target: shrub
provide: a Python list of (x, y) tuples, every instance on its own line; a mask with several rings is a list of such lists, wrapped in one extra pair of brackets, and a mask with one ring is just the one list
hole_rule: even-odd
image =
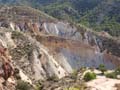
[(82, 90), (80, 88), (74, 87), (70, 87), (68, 88), (63, 89), (65, 90)]
[(103, 75), (106, 70), (105, 66), (102, 64), (100, 64), (98, 69), (102, 72)]
[(107, 73), (106, 76), (106, 77), (110, 78), (117, 79), (117, 76), (120, 75), (120, 67), (118, 67), (115, 71), (111, 73)]
[(56, 82), (60, 79), (55, 75), (51, 76), (47, 78), (48, 81), (52, 81)]
[(42, 90), (43, 88), (43, 82), (45, 81), (39, 80), (38, 80), (36, 84), (35, 90)]
[(42, 90), (42, 85), (38, 84), (37, 84), (35, 88), (35, 90)]
[(20, 79), (17, 83), (16, 90), (30, 90), (31, 87), (30, 86), (28, 83), (21, 80)]
[(85, 82), (86, 81), (90, 81), (91, 80), (96, 79), (96, 74), (92, 72), (87, 72), (84, 77)]
[(72, 79), (76, 79), (78, 74), (78, 71), (77, 70), (73, 70), (72, 74), (71, 72), (71, 77)]
[(21, 38), (25, 39), (24, 38), (24, 37), (21, 33), (17, 31), (13, 31), (12, 34), (12, 39)]
[(14, 70), (14, 74), (19, 74), (19, 72), (20, 72), (18, 68), (15, 68)]
[(120, 75), (120, 67), (118, 67), (115, 71), (116, 74), (119, 75)]
[(107, 73), (106, 76), (107, 78), (111, 78), (116, 79), (117, 77), (116, 73), (114, 72), (110, 73)]
[(84, 73), (85, 72), (87, 68), (85, 67), (81, 67), (80, 69), (81, 73)]

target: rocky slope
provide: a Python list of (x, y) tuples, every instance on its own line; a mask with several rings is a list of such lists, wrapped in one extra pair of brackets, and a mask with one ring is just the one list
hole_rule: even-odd
[[(113, 69), (119, 66), (120, 64), (120, 41), (115, 38), (113, 38), (105, 32), (98, 33), (87, 30), (82, 27), (78, 27), (74, 25), (67, 22), (59, 21), (55, 19), (45, 15), (44, 13), (40, 14), (40, 12), (33, 9), (32, 8), (33, 12), (31, 12), (31, 8), (24, 9), (24, 7), (20, 7), (14, 6), (16, 7), (1, 7), (0, 14), (0, 42), (1, 48), (0, 48), (2, 52), (7, 52), (3, 49), (6, 48), (8, 49), (8, 54), (2, 55), (1, 53), (1, 62), (3, 61), (2, 59), (3, 55), (8, 61), (8, 57), (9, 55), (10, 64), (15, 68), (19, 69), (20, 73), (21, 79), (30, 83), (30, 84), (34, 84), (39, 80), (45, 80), (49, 78), (54, 76), (60, 79), (66, 76), (67, 76), (75, 70), (79, 69), (82, 67), (91, 67), (98, 68), (99, 64), (104, 64), (107, 69)], [(8, 17), (11, 15), (15, 15), (15, 17)], [(6, 13), (10, 13), (11, 14), (6, 14)]]

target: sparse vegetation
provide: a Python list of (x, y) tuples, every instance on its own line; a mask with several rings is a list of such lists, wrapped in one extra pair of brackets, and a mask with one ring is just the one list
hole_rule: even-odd
[(110, 78), (117, 79), (117, 76), (120, 75), (120, 67), (116, 68), (118, 69), (114, 69), (116, 70), (110, 73), (108, 73), (107, 72), (106, 77)]
[(96, 79), (96, 74), (92, 72), (87, 72), (84, 77), (85, 82), (86, 81), (90, 81), (91, 80)]
[(73, 73), (71, 73), (71, 78), (76, 79), (78, 74), (78, 71), (77, 70), (73, 70)]
[(115, 71), (116, 74), (119, 75), (120, 75), (120, 67), (118, 67)]
[(105, 75), (107, 78), (111, 78), (116, 79), (117, 77), (116, 73), (114, 72), (110, 73), (108, 73)]
[(42, 90), (42, 85), (38, 83), (35, 88), (35, 90)]
[(102, 73), (103, 75), (105, 71), (107, 71), (104, 65), (102, 64), (100, 64), (99, 67), (99, 69)]
[(65, 90), (82, 90), (79, 88), (75, 87), (72, 87), (68, 88), (63, 89)]
[(17, 83), (16, 90), (31, 90), (31, 89), (30, 85), (26, 82), (19, 80)]
[(85, 67), (81, 67), (80, 70), (81, 73), (84, 73), (85, 72), (87, 68)]
[(33, 46), (30, 42), (27, 37), (25, 37), (22, 33), (15, 31), (12, 32), (12, 37), (15, 42), (17, 46), (17, 47), (11, 50), (10, 51), (11, 56), (12, 54), (13, 60), (20, 60), (22, 56), (26, 55), (32, 51), (33, 50)]
[(55, 75), (48, 77), (48, 79), (46, 80), (51, 81), (55, 81), (55, 82), (59, 80), (59, 78)]
[(17, 31), (13, 31), (12, 34), (12, 39), (22, 38), (23, 40), (24, 37), (21, 33)]

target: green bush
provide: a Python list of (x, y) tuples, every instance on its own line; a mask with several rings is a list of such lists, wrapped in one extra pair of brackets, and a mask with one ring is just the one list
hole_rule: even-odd
[(115, 68), (115, 71), (111, 73), (107, 73), (106, 76), (106, 77), (116, 79), (118, 74), (119, 76), (120, 74), (120, 68), (119, 66), (116, 70)]
[(118, 67), (115, 71), (116, 74), (119, 75), (120, 75), (120, 67)]
[(117, 74), (114, 72), (110, 73), (107, 73), (106, 76), (107, 78), (111, 78), (116, 79), (117, 78)]
[(87, 72), (84, 77), (85, 82), (86, 81), (90, 81), (91, 80), (96, 79), (96, 74), (92, 72)]
[(99, 69), (102, 73), (103, 75), (106, 70), (105, 66), (102, 64), (100, 64), (99, 67)]
[(120, 68), (119, 66), (116, 70), (115, 68), (115, 71), (111, 73), (107, 73), (105, 76), (108, 78), (110, 78), (117, 79), (117, 75), (120, 75)]
[(30, 90), (31, 88), (29, 84), (28, 83), (21, 80), (20, 79), (17, 83), (16, 90)]

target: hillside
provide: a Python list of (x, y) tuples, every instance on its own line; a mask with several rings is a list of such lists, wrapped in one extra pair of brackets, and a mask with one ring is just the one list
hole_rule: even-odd
[(120, 1), (118, 0), (109, 0), (111, 1), (107, 0), (109, 1), (105, 1), (101, 3), (101, 4), (96, 7), (91, 11), (87, 13), (86, 14), (86, 15), (81, 18), (80, 22), (85, 25), (98, 31), (99, 31), (103, 30), (111, 34), (112, 35), (116, 36), (120, 36), (120, 21), (119, 23), (120, 17), (120, 6), (119, 8), (120, 4)]
[(47, 6), (42, 6), (40, 9), (42, 8), (42, 10), (49, 14), (50, 15), (51, 15), (58, 18), (59, 19), (67, 20), (73, 22), (74, 20), (74, 22), (82, 24), (97, 31), (106, 31), (112, 35), (115, 36), (119, 36), (120, 34), (120, 24), (119, 19), (120, 13), (119, 9), (120, 11), (119, 5), (120, 7), (120, 1), (118, 0), (79, 0), (69, 1), (71, 0), (65, 1), (64, 0), (60, 2), (59, 1), (52, 4), (46, 5)]
[(70, 22), (75, 22), (79, 24), (82, 24), (86, 26), (95, 30), (96, 31), (105, 31), (114, 36), (120, 36), (120, 21), (119, 23), (120, 15), (120, 10), (119, 5), (120, 7), (120, 1), (118, 0), (33, 0), (23, 0), (25, 1), (19, 0), (0, 0), (1, 5), (2, 4), (13, 5), (25, 5), (33, 7), (39, 9), (52, 16), (56, 18), (64, 20), (68, 20)]
[(42, 10), (49, 14), (56, 17), (57, 15), (57, 18), (62, 19), (66, 19), (70, 21), (75, 20), (73, 21), (77, 21), (76, 22), (80, 20), (81, 17), (85, 15), (85, 12), (89, 12), (87, 11), (91, 10), (97, 6), (99, 2), (100, 4), (101, 0), (88, 0), (90, 1), (86, 0), (87, 1), (81, 0), (73, 0), (75, 1), (71, 0), (69, 0), (65, 1), (67, 0), (63, 0), (59, 1), (59, 0), (57, 2), (47, 5), (44, 7), (40, 7), (44, 9)]
[[(107, 70), (114, 70), (120, 66), (120, 43), (119, 39), (111, 36), (105, 32), (94, 32), (86, 28), (79, 26), (73, 24), (65, 21), (60, 21), (42, 12), (32, 8), (23, 6), (1, 6), (0, 9), (0, 72), (0, 87), (4, 90), (15, 90), (21, 88), (23, 88), (19, 90), (66, 90), (68, 89), (85, 90), (89, 89), (90, 87), (86, 85), (87, 83), (83, 78), (84, 72), (91, 70), (91, 72), (94, 70), (98, 70), (99, 65), (104, 65)], [(105, 78), (103, 82), (104, 87), (107, 81), (107, 87), (114, 88), (114, 84), (115, 85), (120, 83), (116, 76), (115, 80), (113, 79)], [(91, 88), (95, 88), (99, 90), (99, 88), (94, 84)], [(112, 85), (108, 85), (113, 81)], [(97, 74), (98, 77), (102, 75)], [(100, 83), (98, 86), (103, 85)], [(7, 64), (7, 69), (5, 68)], [(95, 79), (98, 80), (99, 78)]]
[[(0, 20), (3, 20), (3, 22), (5, 18), (6, 19), (10, 21), (18, 21), (20, 18), (20, 20), (25, 20), (23, 19), (28, 20), (26, 19), (30, 20), (31, 19), (33, 21), (42, 21), (46, 20), (51, 21), (56, 19), (46, 14), (45, 13), (30, 7), (22, 6), (23, 7), (19, 6), (12, 6), (14, 7), (10, 6), (10, 7), (3, 5), (1, 5), (0, 8)], [(22, 19), (21, 18), (22, 16)]]

